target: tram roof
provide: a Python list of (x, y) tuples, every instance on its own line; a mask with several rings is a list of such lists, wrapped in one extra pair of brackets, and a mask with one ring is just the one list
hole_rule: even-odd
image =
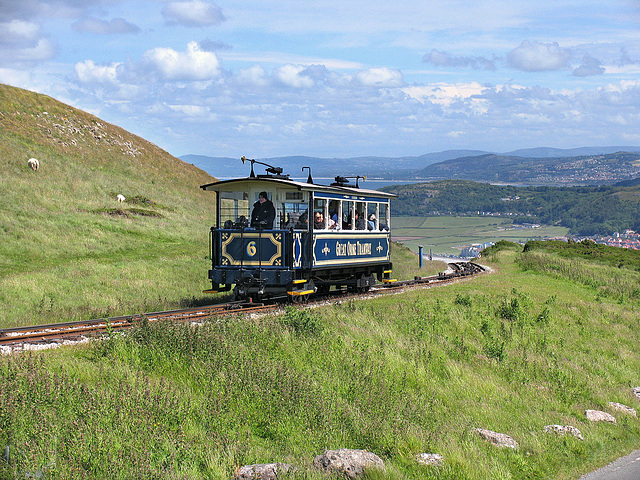
[(322, 185), (313, 183), (302, 182), (280, 178), (273, 176), (261, 176), (250, 177), (218, 181), (200, 186), (203, 190), (219, 192), (223, 190), (244, 191), (250, 186), (263, 185), (276, 185), (287, 187), (294, 188), (300, 191), (306, 191), (326, 193), (355, 195), (385, 198), (395, 198), (396, 194), (354, 187)]

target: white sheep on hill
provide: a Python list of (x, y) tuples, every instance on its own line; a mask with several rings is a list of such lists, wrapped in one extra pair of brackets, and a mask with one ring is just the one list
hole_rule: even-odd
[(121, 203), (125, 201), (126, 199), (123, 194), (118, 194), (116, 198), (117, 202)]
[(38, 170), (39, 166), (39, 161), (35, 158), (30, 158), (27, 163), (30, 168), (35, 171)]

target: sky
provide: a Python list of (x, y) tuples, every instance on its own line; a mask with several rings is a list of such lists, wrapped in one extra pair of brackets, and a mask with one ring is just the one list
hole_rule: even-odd
[(368, 0), (184, 0), (0, 0), (0, 82), (51, 96), (135, 133), (177, 156), (189, 154), (257, 158), (296, 155), (342, 158), (362, 156), (409, 156), (454, 149), (472, 149), (505, 152), (521, 148), (640, 145), (640, 0), (404, 0), (400, 2)]

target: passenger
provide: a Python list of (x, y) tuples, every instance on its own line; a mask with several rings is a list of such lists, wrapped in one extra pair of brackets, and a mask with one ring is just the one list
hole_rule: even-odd
[(343, 221), (342, 224), (342, 228), (346, 230), (351, 230), (352, 222), (350, 213), (346, 218), (346, 221)]
[(323, 213), (319, 212), (315, 212), (314, 219), (314, 229), (325, 229), (325, 223)]
[(309, 225), (308, 216), (308, 211), (304, 211), (300, 216), (298, 219), (294, 228), (297, 229), (303, 229), (307, 230)]
[(368, 230), (375, 230), (375, 222), (376, 218), (375, 214), (371, 214), (369, 217), (367, 226)]
[(361, 214), (360, 213), (356, 211), (355, 216), (355, 222), (356, 230), (365, 230), (365, 221)]
[(342, 230), (342, 226), (341, 226), (339, 221), (338, 220), (338, 214), (334, 213), (329, 220), (329, 230)]
[(285, 223), (285, 228), (294, 228), (298, 221), (294, 219), (297, 218), (297, 214), (292, 215), (291, 213), (287, 213), (287, 219)]
[(268, 198), (268, 193), (264, 191), (260, 192), (258, 201), (253, 205), (253, 209), (251, 217), (251, 222), (250, 227), (258, 229), (272, 229), (275, 216), (275, 209), (272, 202)]

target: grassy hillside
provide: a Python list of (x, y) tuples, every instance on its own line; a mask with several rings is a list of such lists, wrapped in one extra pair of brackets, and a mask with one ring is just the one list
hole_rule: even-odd
[[(197, 187), (213, 180), (208, 174), (170, 155), (156, 146), (100, 119), (45, 96), (4, 85), (0, 85), (0, 261), (0, 327), (136, 312), (189, 302), (206, 286), (208, 230), (214, 218), (212, 196)], [(26, 166), (30, 156), (40, 160), (40, 169), (34, 172)], [(116, 194), (123, 194), (128, 200), (120, 205), (116, 201)]]
[(381, 190), (399, 195), (394, 204), (394, 215), (426, 216), (431, 215), (502, 215), (521, 223), (537, 222), (567, 228), (574, 235), (609, 235), (615, 231), (623, 231), (629, 228), (640, 230), (640, 188), (636, 185), (623, 185), (592, 187), (518, 187), (507, 185), (494, 185), (463, 180), (444, 180), (433, 182), (385, 187)]
[[(640, 419), (610, 409), (609, 401), (640, 407), (630, 388), (640, 386), (639, 329), (640, 298), (616, 289), (639, 274), (623, 266), (601, 277), (601, 263), (578, 259), (582, 276), (564, 268), (548, 269), (553, 260), (570, 260), (538, 247), (524, 253), (518, 245), (500, 244), (485, 259), (495, 272), (446, 286), (304, 310), (288, 309), (280, 316), (223, 319), (200, 326), (142, 325), (127, 336), (115, 335), (103, 342), (53, 351), (0, 358), (0, 446), (10, 445), (11, 464), (0, 463), (0, 478), (45, 474), (50, 478), (124, 478), (229, 479), (240, 465), (286, 461), (299, 469), (287, 478), (326, 479), (311, 468), (312, 459), (326, 448), (363, 448), (378, 454), (386, 462), (386, 474), (371, 472), (367, 479), (437, 479), (460, 480), (513, 479), (572, 479), (640, 446)], [(474, 426), (508, 434), (519, 443), (519, 450), (495, 448), (471, 432)], [(554, 424), (577, 426), (585, 440), (544, 433), (544, 426)], [(612, 412), (618, 423), (591, 423), (584, 418), (586, 408)], [(436, 468), (417, 465), (414, 455), (425, 452), (444, 455), (444, 465)], [(609, 284), (599, 285), (586, 281), (591, 276)]]

